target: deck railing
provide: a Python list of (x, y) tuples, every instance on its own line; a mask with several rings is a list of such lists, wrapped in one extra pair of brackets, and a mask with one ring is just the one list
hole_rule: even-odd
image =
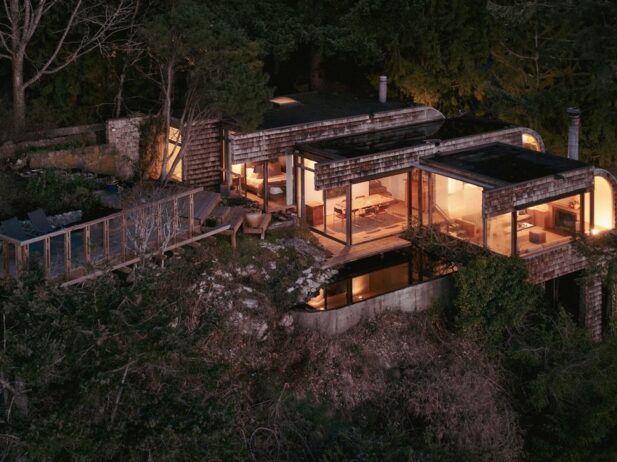
[(97, 219), (57, 230), (48, 234), (35, 237), (22, 241), (0, 234), (1, 250), (0, 248), (1, 263), (0, 278), (17, 277), (28, 257), (40, 258), (46, 279), (75, 282), (98, 275), (105, 271), (119, 268), (133, 264), (150, 255), (167, 251), (228, 229), (230, 225), (222, 225), (203, 233), (194, 223), (194, 196), (203, 189), (199, 188), (175, 194)]

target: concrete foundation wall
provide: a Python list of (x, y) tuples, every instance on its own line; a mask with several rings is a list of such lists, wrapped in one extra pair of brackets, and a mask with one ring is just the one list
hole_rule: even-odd
[(304, 328), (313, 329), (329, 335), (334, 335), (342, 333), (361, 322), (373, 318), (377, 315), (386, 311), (416, 312), (426, 310), (435, 305), (450, 305), (453, 293), (453, 277), (449, 275), (434, 280), (418, 284), (341, 308), (327, 311), (305, 310), (292, 312), (296, 325)]

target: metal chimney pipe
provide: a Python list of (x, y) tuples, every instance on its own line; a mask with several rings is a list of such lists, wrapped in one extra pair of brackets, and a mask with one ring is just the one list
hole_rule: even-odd
[(568, 158), (578, 160), (579, 156), (579, 143), (580, 121), (580, 112), (579, 108), (575, 107), (571, 107), (567, 109), (569, 119), (568, 138)]
[(387, 76), (383, 75), (379, 77), (379, 102), (382, 103), (386, 103), (387, 99)]

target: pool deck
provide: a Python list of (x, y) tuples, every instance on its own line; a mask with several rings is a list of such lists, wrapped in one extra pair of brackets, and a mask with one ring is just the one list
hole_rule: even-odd
[(324, 263), (323, 268), (329, 268), (333, 267), (374, 255), (404, 248), (411, 246), (410, 242), (397, 236), (387, 237), (373, 241), (351, 246), (346, 246), (317, 233), (312, 233), (320, 243), (331, 255)]

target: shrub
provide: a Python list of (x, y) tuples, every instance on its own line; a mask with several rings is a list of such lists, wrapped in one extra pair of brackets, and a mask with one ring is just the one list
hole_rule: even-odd
[(529, 312), (541, 303), (541, 292), (537, 287), (527, 282), (527, 271), (521, 259), (496, 256), (481, 256), (459, 269), (455, 276), (456, 296), (452, 311), (447, 312), (448, 323), (456, 330), (483, 344), (494, 346), (502, 345), (525, 321)]

